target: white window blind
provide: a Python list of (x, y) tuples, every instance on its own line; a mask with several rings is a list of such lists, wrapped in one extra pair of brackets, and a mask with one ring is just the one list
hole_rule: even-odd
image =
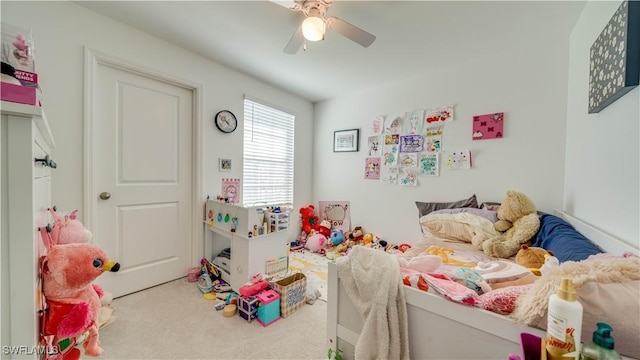
[(294, 145), (294, 116), (279, 110), (245, 98), (244, 103), (244, 140), (242, 193), (243, 205), (247, 206), (262, 205), (293, 205)]

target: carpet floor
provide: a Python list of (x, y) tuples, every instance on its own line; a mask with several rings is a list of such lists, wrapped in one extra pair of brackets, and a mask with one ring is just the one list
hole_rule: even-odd
[(104, 351), (100, 359), (287, 359), (326, 359), (328, 347), (325, 342), (327, 304), (323, 301), (316, 301), (313, 305), (306, 304), (290, 315), (264, 327), (256, 321), (250, 323), (238, 316), (226, 317), (214, 308), (214, 301), (205, 299), (194, 283), (190, 283), (183, 278), (116, 299), (112, 302), (114, 321), (100, 331), (100, 341)]

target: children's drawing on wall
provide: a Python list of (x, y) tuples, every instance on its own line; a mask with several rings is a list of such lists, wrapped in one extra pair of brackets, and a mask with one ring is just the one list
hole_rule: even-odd
[(399, 158), (399, 165), (403, 167), (417, 167), (418, 165), (418, 160), (417, 153), (400, 153)]
[(433, 137), (431, 138), (426, 139), (425, 146), (424, 150), (430, 152), (440, 152), (441, 150), (441, 141), (439, 138)]
[(473, 117), (472, 134), (472, 140), (491, 139), (502, 138), (503, 136), (504, 113), (502, 112), (500, 113), (495, 113), (491, 114), (479, 115)]
[(454, 120), (453, 115), (453, 105), (447, 105), (428, 109), (425, 111), (424, 122), (423, 126), (427, 127), (438, 126), (443, 123), (450, 122)]
[(384, 141), (385, 139), (385, 145), (395, 145), (399, 144), (399, 134), (385, 134)]
[(405, 115), (403, 125), (404, 123), (404, 128), (403, 133), (408, 134), (420, 134), (422, 130), (422, 122), (424, 111), (419, 109), (418, 111), (406, 112)]
[(417, 186), (417, 172), (418, 170), (414, 168), (401, 168), (399, 172), (399, 182), (401, 186)]
[(381, 136), (369, 136), (368, 139), (368, 156), (373, 157), (380, 157), (382, 153), (382, 151)]
[(376, 180), (380, 178), (380, 158), (378, 157), (367, 157), (365, 160), (365, 179), (376, 179)]
[(373, 135), (378, 135), (382, 134), (384, 126), (385, 116), (376, 116), (371, 120), (370, 129), (370, 134)]
[(398, 152), (398, 145), (386, 145), (384, 146), (383, 155), (383, 162), (384, 166), (390, 167), (392, 166), (396, 166), (397, 162)]
[(382, 167), (381, 172), (381, 179), (383, 183), (387, 184), (396, 185), (398, 181), (398, 168), (396, 167)]
[(384, 128), (385, 133), (392, 134), (398, 134), (402, 129), (402, 118), (401, 116), (397, 116), (395, 117), (391, 117), (386, 119), (385, 122), (385, 130)]
[(319, 201), (319, 217), (323, 220), (328, 220), (331, 224), (333, 230), (341, 230), (343, 233), (350, 230), (350, 205), (349, 201)]
[(415, 153), (423, 151), (424, 139), (422, 135), (400, 135), (400, 153), (407, 152), (415, 152)]
[(444, 129), (443, 125), (439, 126), (437, 126), (425, 128), (423, 134), (425, 138), (438, 137), (442, 137)]
[(439, 152), (424, 152), (419, 154), (418, 161), (418, 166), (420, 170), (420, 176), (439, 176)]
[(441, 141), (443, 133), (444, 126), (436, 126), (438, 127), (428, 128), (425, 130), (424, 145), (424, 150), (431, 152), (440, 152), (442, 147)]
[(472, 164), (471, 157), (471, 152), (468, 150), (460, 150), (462, 151), (447, 152), (447, 159), (446, 164), (447, 168), (452, 169), (470, 169)]

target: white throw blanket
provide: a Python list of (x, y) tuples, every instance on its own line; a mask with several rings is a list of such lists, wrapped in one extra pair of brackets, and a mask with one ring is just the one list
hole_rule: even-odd
[(355, 347), (355, 359), (409, 359), (409, 348), (407, 314), (403, 284), (401, 280), (400, 268), (396, 258), (380, 250), (361, 246), (354, 246), (348, 256), (340, 257), (336, 260), (338, 275), (347, 294), (363, 318), (363, 328)]

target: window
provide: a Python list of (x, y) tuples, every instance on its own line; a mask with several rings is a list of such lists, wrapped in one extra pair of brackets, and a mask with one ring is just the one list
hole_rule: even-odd
[(263, 204), (270, 205), (293, 205), (294, 131), (294, 116), (285, 112), (245, 98), (244, 103), (244, 139), (242, 197), (244, 206), (251, 206)]

